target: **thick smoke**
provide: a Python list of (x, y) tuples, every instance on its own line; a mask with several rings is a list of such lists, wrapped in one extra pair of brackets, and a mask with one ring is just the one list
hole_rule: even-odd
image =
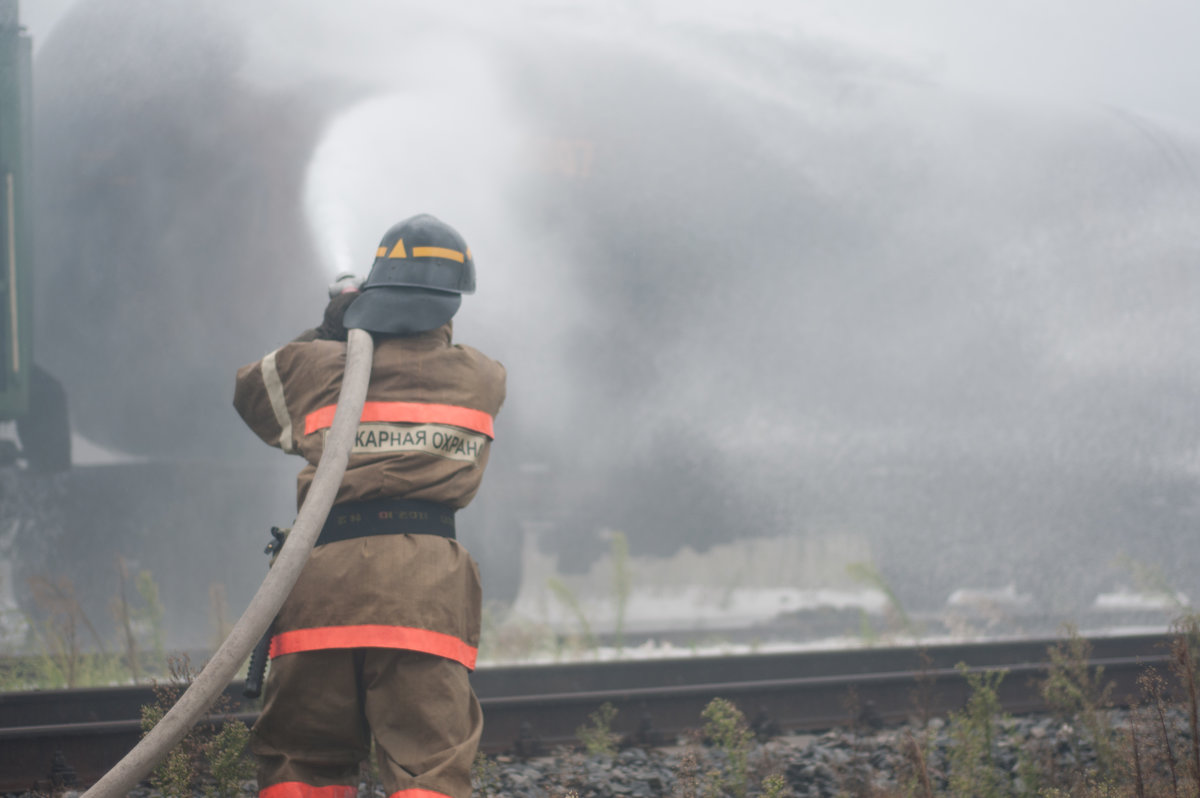
[(577, 569), (608, 545), (596, 532), (623, 529), (635, 553), (660, 554), (747, 537), (854, 533), (876, 541), (875, 559), (906, 598), (935, 600), (961, 581), (995, 585), (1032, 580), (1039, 561), (1099, 542), (1079, 581), (1109, 587), (1111, 556), (1131, 549), (1181, 576), (1196, 569), (1168, 556), (1194, 503), (1198, 393), (1195, 217), (1200, 163), (1194, 137), (1124, 111), (1027, 106), (950, 89), (906, 64), (794, 31), (543, 5), (514, 24), (479, 4), (269, 2), (196, 4), (173, 0), (81, 0), (38, 52), (38, 357), (67, 384), (78, 432), (106, 446), (154, 458), (269, 461), (229, 408), (233, 370), (319, 320), (324, 282), (340, 268), (364, 272), (381, 231), (408, 214), (431, 210), (461, 229), (478, 255), (480, 294), (465, 301), (456, 335), (506, 362), (512, 383), (488, 482), (464, 523), (497, 595), (511, 593), (523, 521), (550, 524), (542, 544)]

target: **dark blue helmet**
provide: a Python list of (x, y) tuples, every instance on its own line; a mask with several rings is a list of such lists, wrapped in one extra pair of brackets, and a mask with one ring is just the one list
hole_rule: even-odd
[(470, 249), (458, 232), (432, 215), (424, 214), (408, 218), (389, 229), (380, 241), (370, 273), (361, 286), (361, 295), (346, 311), (344, 321), (346, 327), (393, 334), (414, 334), (439, 327), (453, 317), (461, 303), (461, 295), (475, 292), (475, 269)]

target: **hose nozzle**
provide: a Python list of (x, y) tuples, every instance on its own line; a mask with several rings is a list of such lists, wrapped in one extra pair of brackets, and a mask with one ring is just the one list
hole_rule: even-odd
[(365, 278), (357, 276), (349, 272), (344, 272), (339, 274), (329, 286), (328, 291), (330, 299), (344, 293), (357, 292), (361, 290), (361, 286)]

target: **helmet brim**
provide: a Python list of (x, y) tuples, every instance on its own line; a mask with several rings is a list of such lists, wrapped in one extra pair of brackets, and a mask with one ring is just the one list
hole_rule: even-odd
[(342, 320), (347, 329), (358, 328), (373, 332), (400, 335), (411, 335), (435, 329), (449, 321), (459, 309), (462, 299), (460, 294), (408, 287), (374, 286), (363, 290), (361, 294), (347, 309)]

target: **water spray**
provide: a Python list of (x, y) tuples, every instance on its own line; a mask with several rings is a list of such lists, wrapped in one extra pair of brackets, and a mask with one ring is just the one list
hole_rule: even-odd
[(84, 794), (84, 798), (115, 798), (126, 795), (177, 745), (224, 690), (273, 620), (300, 575), (332, 506), (344, 474), (366, 396), (373, 356), (373, 341), (370, 333), (360, 329), (350, 329), (348, 335), (346, 367), (334, 418), (310, 489), (288, 537), (288, 545), (283, 548), (246, 610), (217, 651), (173, 707), (129, 753)]

